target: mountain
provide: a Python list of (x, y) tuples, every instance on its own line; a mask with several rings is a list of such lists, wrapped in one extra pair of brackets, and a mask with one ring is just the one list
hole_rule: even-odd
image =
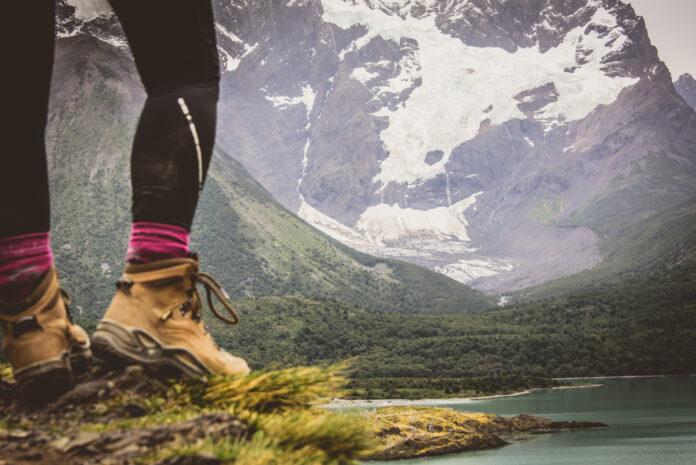
[(675, 88), (678, 92), (690, 106), (696, 110), (696, 80), (689, 74), (682, 74), (674, 83)]
[(222, 47), (230, 57), (223, 84), (221, 145), (282, 203), (319, 228), (362, 251), (401, 258), (430, 267), (488, 292), (516, 289), (596, 266), (603, 258), (598, 242), (638, 223), (646, 216), (668, 209), (696, 195), (696, 117), (674, 90), (669, 72), (650, 43), (643, 19), (621, 1), (510, 0), (505, 2), (481, 0), (447, 2), (323, 1), (227, 2), (216, 4)]
[[(133, 133), (144, 94), (131, 58), (119, 48), (87, 34), (58, 39), (47, 134), (53, 222), (52, 242), (63, 286), (73, 294), (77, 318), (89, 327), (101, 316), (113, 293), (113, 286), (123, 267), (130, 223), (129, 159)], [(234, 299), (287, 294), (336, 298), (379, 312), (426, 313), (455, 313), (480, 310), (493, 306), (494, 300), (445, 276), (405, 262), (369, 256), (351, 249), (315, 229), (276, 202), (267, 191), (222, 149), (218, 147), (193, 228), (192, 249), (201, 253), (201, 267), (216, 276)]]
[[(696, 115), (675, 90), (670, 74), (650, 42), (644, 21), (628, 5), (618, 0), (458, 0), (443, 3), (423, 0), (262, 0), (215, 1), (219, 49), (223, 67), (218, 146), (236, 160), (288, 209), (339, 241), (368, 254), (400, 258), (435, 270), (487, 292), (514, 291), (599, 265), (615, 242), (650, 215), (675, 208), (696, 195)], [(123, 50), (125, 43), (112, 14), (77, 16), (73, 7), (61, 2), (59, 35), (88, 34)]]

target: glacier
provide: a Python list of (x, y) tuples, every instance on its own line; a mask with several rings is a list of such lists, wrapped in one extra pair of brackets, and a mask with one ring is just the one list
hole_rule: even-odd
[[(401, 63), (402, 73), (390, 83), (393, 89), (376, 88), (376, 94), (388, 90), (396, 92), (407, 87), (405, 80), (421, 78), (422, 82), (403, 104), (394, 109), (383, 108), (373, 114), (388, 117), (389, 125), (379, 134), (388, 153), (373, 181), (381, 184), (382, 189), (391, 182), (415, 184), (443, 173), (454, 148), (476, 137), (483, 120), (489, 120), (491, 125), (500, 125), (514, 118), (525, 119), (514, 97), (523, 91), (536, 88), (552, 82), (558, 91), (558, 99), (537, 111), (535, 117), (548, 131), (567, 122), (583, 119), (599, 105), (613, 102), (624, 88), (638, 82), (637, 78), (608, 76), (602, 69), (604, 57), (621, 49), (627, 40), (613, 15), (604, 8), (598, 7), (589, 23), (571, 30), (561, 44), (542, 53), (538, 47), (520, 48), (513, 54), (499, 47), (471, 47), (437, 29), (433, 15), (416, 18), (409, 16), (403, 18), (360, 3), (352, 4), (337, 0), (322, 0), (323, 20), (345, 29), (358, 24), (366, 28), (366, 33), (351, 44), (341, 55), (358, 50), (377, 36), (398, 42), (403, 38), (416, 39), (418, 47), (415, 57), (419, 63)], [(445, 155), (437, 163), (430, 165), (425, 162), (426, 153), (441, 149)], [(604, 34), (586, 26), (592, 24), (608, 29)], [(576, 53), (581, 53), (584, 59), (582, 64), (576, 63)]]

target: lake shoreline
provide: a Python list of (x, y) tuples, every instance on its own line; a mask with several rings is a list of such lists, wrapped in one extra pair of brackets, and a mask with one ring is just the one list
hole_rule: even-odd
[(418, 405), (433, 405), (456, 404), (463, 404), (472, 403), (478, 400), (522, 396), (545, 390), (556, 390), (600, 387), (604, 384), (588, 384), (590, 385), (566, 386), (561, 386), (549, 388), (533, 388), (509, 394), (501, 394), (477, 397), (459, 398), (417, 399), (349, 399), (333, 398), (330, 402), (317, 406), (331, 409), (340, 408), (363, 407), (401, 406)]
[(628, 375), (606, 376), (584, 377), (574, 377), (554, 378), (551, 379), (555, 380), (563, 381), (566, 380), (571, 380), (594, 379), (630, 379), (637, 378), (635, 379), (646, 378), (663, 378), (679, 376), (692, 376), (696, 375), (696, 374), (686, 374), (684, 375)]
[(449, 408), (426, 406), (390, 406), (376, 409), (363, 418), (374, 428), (376, 437), (381, 445), (361, 458), (365, 461), (386, 460), (395, 460), (432, 457), (499, 448), (510, 444), (503, 436), (513, 441), (520, 439), (528, 439), (534, 435), (561, 432), (596, 429), (606, 429), (609, 425), (599, 422), (554, 421), (547, 418), (526, 414), (520, 414), (512, 418), (508, 418), (493, 414), (457, 411)]
[[(602, 389), (549, 390), (524, 396), (486, 400), (477, 403), (441, 405), (465, 413), (494, 413), (507, 419), (523, 413), (559, 420), (589, 421), (605, 423), (610, 428), (545, 435), (541, 438), (534, 434), (510, 437), (501, 435), (511, 445), (486, 451), (474, 451), (433, 459), (427, 458), (404, 462), (410, 465), (462, 465), (488, 465), (492, 463), (524, 465), (573, 465), (579, 462), (620, 465), (672, 465), (692, 463), (696, 452), (696, 444), (693, 440), (696, 434), (696, 376), (679, 376), (627, 378), (574, 381), (585, 383), (604, 383)], [(378, 417), (380, 409), (364, 408), (354, 410), (366, 418)], [(392, 465), (388, 461), (370, 462), (364, 461), (363, 465)], [(409, 433), (408, 425), (401, 429)], [(343, 413), (350, 413), (352, 409), (345, 409)]]

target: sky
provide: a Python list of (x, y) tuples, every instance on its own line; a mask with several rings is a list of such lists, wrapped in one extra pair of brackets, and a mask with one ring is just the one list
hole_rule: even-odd
[(681, 74), (688, 73), (696, 78), (696, 28), (694, 23), (696, 19), (696, 0), (629, 0), (636, 13), (644, 17), (652, 44), (656, 46), (660, 57), (666, 63), (675, 81)]

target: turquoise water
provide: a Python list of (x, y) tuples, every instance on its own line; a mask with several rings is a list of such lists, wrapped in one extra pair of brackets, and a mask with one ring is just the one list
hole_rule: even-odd
[(529, 440), (519, 441), (500, 449), (431, 458), (384, 462), (368, 462), (374, 464), (406, 465), (571, 465), (580, 464), (635, 465), (696, 465), (696, 376), (658, 378), (610, 378), (586, 381), (604, 384), (600, 387), (542, 391), (523, 396), (480, 400), (458, 405), (441, 404), (456, 410), (494, 413), (505, 416), (528, 413), (557, 420), (600, 421), (609, 425), (609, 429), (558, 433), (538, 436)]

